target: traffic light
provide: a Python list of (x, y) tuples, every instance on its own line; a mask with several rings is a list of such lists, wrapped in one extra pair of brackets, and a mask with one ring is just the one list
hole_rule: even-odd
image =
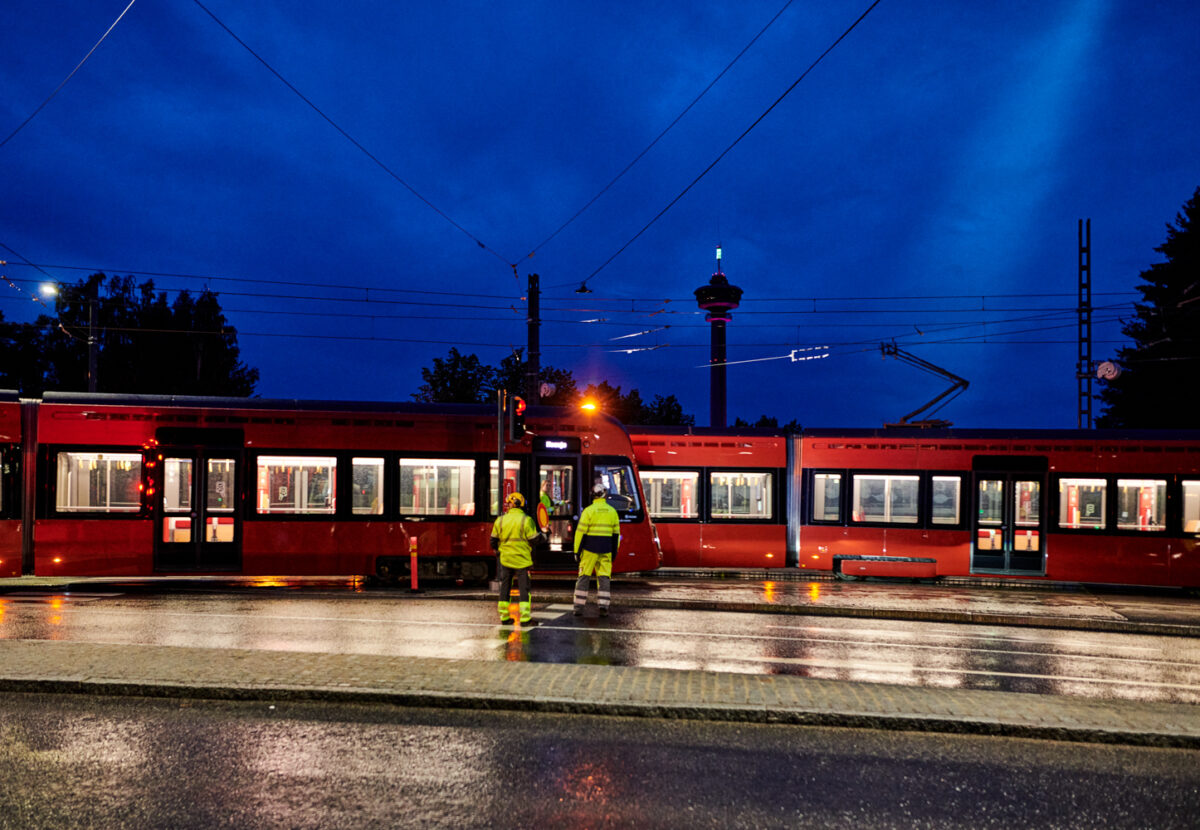
[(526, 433), (525, 422), (526, 401), (522, 398), (514, 395), (509, 397), (508, 428), (508, 437), (510, 441), (520, 441)]

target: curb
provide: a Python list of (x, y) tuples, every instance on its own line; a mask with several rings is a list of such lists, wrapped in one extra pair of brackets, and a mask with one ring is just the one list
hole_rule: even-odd
[(531, 699), (499, 693), (489, 695), (430, 691), (389, 691), (319, 687), (269, 686), (228, 686), (43, 679), (18, 680), (0, 678), (0, 692), (32, 694), (73, 694), (246, 702), (323, 702), (339, 704), (387, 705), (408, 708), (442, 708), (487, 711), (515, 711), (536, 713), (805, 726), (924, 732), (1162, 748), (1200, 749), (1200, 736), (1088, 726), (1046, 725), (930, 715), (838, 712), (696, 703), (658, 703), (581, 701), (568, 698), (542, 697)]

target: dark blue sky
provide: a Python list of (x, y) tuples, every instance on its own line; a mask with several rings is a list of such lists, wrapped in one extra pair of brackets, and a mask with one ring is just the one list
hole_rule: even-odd
[[(195, 275), (207, 279), (155, 276), (158, 287), (217, 290), (264, 397), (409, 400), (423, 368), (454, 345), (493, 364), (526, 339), (523, 291), (529, 271), (540, 273), (543, 290), (543, 362), (572, 371), (581, 385), (604, 380), (651, 397), (675, 393), (701, 425), (708, 422), (708, 331), (691, 293), (711, 276), (718, 242), (728, 278), (746, 292), (729, 328), (730, 361), (729, 371), (729, 420), (770, 415), (812, 426), (873, 426), (898, 418), (943, 391), (944, 382), (879, 354), (886, 340), (971, 381), (970, 389), (938, 414), (963, 427), (1074, 427), (1076, 418), (1077, 219), (1092, 219), (1095, 359), (1114, 354), (1140, 272), (1156, 260), (1167, 224), (1200, 183), (1200, 6), (1192, 1), (1047, 0), (988, 4), (885, 0), (659, 220), (645, 227), (764, 113), (871, 3), (793, 1), (743, 56), (637, 164), (573, 222), (550, 238), (662, 132), (778, 13), (786, 0), (670, 3), (315, 2), (203, 0), (209, 11), (378, 161), (350, 142), (268, 70), (193, 0), (139, 0), (58, 95), (0, 149), (0, 241), (5, 274), (28, 291), (42, 275), (21, 257), (66, 282), (92, 272)], [(0, 140), (12, 133), (54, 90), (127, 6), (129, 0), (7, 0), (1, 9)], [(0, 309), (8, 320), (32, 320), (40, 308), (7, 286)], [(792, 363), (791, 350), (814, 347), (827, 359)]]

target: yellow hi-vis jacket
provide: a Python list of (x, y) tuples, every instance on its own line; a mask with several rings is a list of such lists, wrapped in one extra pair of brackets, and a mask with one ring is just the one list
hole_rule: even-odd
[(615, 509), (608, 504), (604, 497), (596, 497), (592, 504), (583, 510), (576, 528), (574, 540), (574, 551), (577, 556), (583, 550), (599, 554), (616, 554), (620, 538), (619, 517)]
[(500, 563), (509, 568), (527, 568), (532, 566), (531, 544), (539, 535), (533, 520), (518, 507), (510, 507), (505, 514), (495, 520), (490, 536), (499, 541), (498, 551)]

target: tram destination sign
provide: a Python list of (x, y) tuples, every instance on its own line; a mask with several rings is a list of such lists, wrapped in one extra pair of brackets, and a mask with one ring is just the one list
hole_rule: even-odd
[(568, 437), (540, 436), (535, 439), (534, 448), (536, 452), (562, 452), (577, 453), (581, 452), (581, 440), (577, 437)]

